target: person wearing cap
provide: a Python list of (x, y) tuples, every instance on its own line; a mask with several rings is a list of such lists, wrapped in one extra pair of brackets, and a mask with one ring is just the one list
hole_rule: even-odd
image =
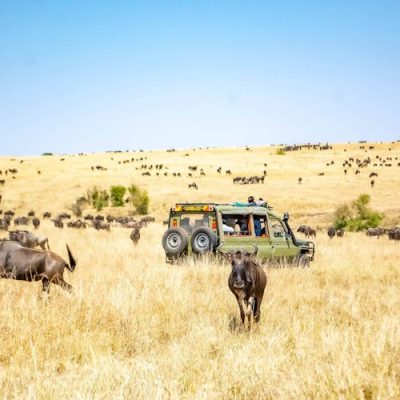
[(257, 205), (254, 199), (254, 196), (249, 196), (248, 199), (248, 205), (251, 206), (255, 206)]

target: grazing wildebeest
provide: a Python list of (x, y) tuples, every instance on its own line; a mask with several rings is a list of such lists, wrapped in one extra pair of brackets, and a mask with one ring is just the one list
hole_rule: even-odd
[(49, 218), (51, 218), (51, 213), (47, 211), (43, 213), (43, 217), (44, 219)]
[(331, 240), (336, 234), (336, 229), (333, 227), (329, 227), (327, 233)]
[(32, 210), (28, 212), (28, 217), (34, 217), (35, 215), (35, 211)]
[(103, 230), (110, 231), (110, 224), (102, 221), (98, 220), (95, 219), (93, 222), (93, 227), (97, 230)]
[(399, 227), (395, 227), (387, 230), (389, 240), (391, 240), (400, 241), (400, 229)]
[(188, 184), (188, 187), (189, 189), (192, 188), (197, 190), (198, 188), (196, 183), (194, 182), (190, 184)]
[(298, 184), (301, 184), (302, 182), (302, 177), (298, 177)]
[(71, 217), (71, 215), (65, 212), (64, 212), (60, 214), (59, 213), (58, 219), (70, 219)]
[(137, 227), (131, 232), (130, 237), (130, 238), (135, 245), (137, 245), (140, 239), (140, 229), (141, 228)]
[(155, 218), (149, 215), (147, 216), (142, 217), (140, 221), (143, 222), (147, 223), (151, 222), (155, 222)]
[(376, 181), (372, 180), (370, 182), (371, 187), (374, 187), (375, 182)]
[(243, 253), (239, 251), (233, 254), (229, 252), (226, 256), (231, 262), (232, 269), (228, 281), (228, 286), (236, 298), (239, 306), (242, 323), (244, 324), (246, 315), (248, 317), (249, 327), (251, 328), (253, 316), (256, 322), (258, 322), (260, 318), (260, 308), (267, 282), (267, 278), (265, 273), (261, 266), (255, 262), (250, 253)]
[(316, 231), (315, 229), (310, 227), (311, 226), (304, 225), (300, 225), (297, 231), (298, 232), (304, 233), (306, 237), (312, 236), (316, 237)]
[(72, 291), (72, 286), (63, 280), (63, 273), (66, 266), (72, 273), (76, 266), (76, 262), (67, 244), (67, 248), (69, 262), (64, 261), (60, 256), (50, 251), (44, 251), (27, 248), (14, 241), (5, 241), (0, 244), (0, 277), (3, 278), (30, 281), (42, 281), (43, 291), (48, 293), (50, 282), (61, 286), (64, 290)]
[(9, 221), (5, 218), (1, 219), (0, 220), (0, 230), (3, 230), (7, 231), (9, 227)]
[(39, 219), (35, 217), (35, 218), (32, 219), (32, 222), (35, 229), (37, 229), (38, 228), (40, 224), (40, 220)]
[(344, 229), (337, 229), (336, 232), (336, 236), (339, 237), (343, 237), (344, 235)]
[(366, 232), (366, 235), (370, 237), (375, 236), (379, 239), (382, 234), (383, 236), (386, 232), (386, 230), (382, 228), (376, 227), (378, 228), (368, 228)]
[(64, 223), (63, 223), (62, 219), (56, 218), (58, 219), (51, 220), (54, 222), (54, 226), (58, 228), (62, 228), (64, 227)]
[(47, 243), (47, 248), (50, 250), (47, 237), (36, 235), (28, 231), (18, 230), (20, 231), (9, 231), (9, 236), (10, 240), (19, 242), (19, 243), (25, 247), (32, 248), (39, 246), (44, 250), (45, 250), (45, 246)]
[(14, 219), (14, 225), (28, 225), (29, 221), (28, 218), (23, 216), (24, 217), (18, 217)]
[(76, 219), (78, 220), (68, 222), (67, 225), (67, 227), (72, 228), (82, 229), (86, 229), (87, 225), (85, 222), (79, 219)]

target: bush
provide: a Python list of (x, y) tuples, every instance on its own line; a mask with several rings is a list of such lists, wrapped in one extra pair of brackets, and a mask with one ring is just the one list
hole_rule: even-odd
[(340, 229), (346, 228), (350, 231), (358, 231), (365, 230), (372, 227), (378, 227), (384, 218), (384, 214), (378, 212), (373, 210), (369, 207), (370, 197), (368, 194), (361, 194), (358, 198), (349, 204), (343, 204), (338, 207), (335, 212), (335, 219), (334, 224), (335, 228)]
[(46, 153), (42, 153), (42, 156), (53, 156), (53, 153), (49, 152), (44, 152)]
[(283, 148), (279, 148), (276, 150), (276, 154), (279, 155), (284, 155), (286, 154)]
[(132, 184), (128, 189), (128, 190), (130, 194), (130, 199), (132, 204), (135, 208), (137, 213), (141, 215), (145, 215), (148, 214), (149, 202), (149, 197), (147, 192), (143, 190), (142, 190), (137, 186)]
[(112, 186), (110, 190), (111, 194), (111, 198), (112, 206), (115, 207), (120, 207), (124, 206), (124, 196), (126, 192), (126, 188), (123, 186)]
[(109, 195), (106, 190), (101, 190), (96, 187), (95, 186), (92, 190), (88, 190), (88, 199), (90, 203), (97, 211), (101, 211), (103, 208), (108, 206), (109, 200)]

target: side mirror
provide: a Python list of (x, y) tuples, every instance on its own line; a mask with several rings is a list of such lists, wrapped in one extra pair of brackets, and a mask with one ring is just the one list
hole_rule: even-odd
[(290, 220), (289, 219), (289, 215), (288, 212), (285, 212), (283, 216), (283, 220), (286, 221)]

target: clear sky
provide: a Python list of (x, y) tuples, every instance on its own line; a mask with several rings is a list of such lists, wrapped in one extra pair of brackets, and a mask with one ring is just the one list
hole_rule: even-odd
[(237, 1), (233, 0), (147, 1), (0, 0), (0, 155), (39, 154), (46, 151), (63, 153), (99, 151), (117, 149), (156, 149), (174, 147), (252, 145), (276, 143), (335, 142), (400, 139), (400, 0), (378, 0), (311, 0)]

